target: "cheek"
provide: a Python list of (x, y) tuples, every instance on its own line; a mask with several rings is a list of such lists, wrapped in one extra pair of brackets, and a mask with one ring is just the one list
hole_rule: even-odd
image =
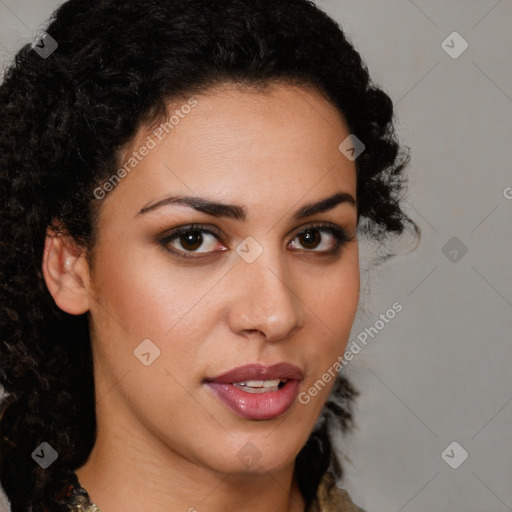
[(333, 266), (332, 271), (317, 270), (315, 275), (310, 274), (307, 279), (303, 279), (301, 296), (305, 306), (309, 313), (310, 321), (317, 324), (321, 331), (326, 344), (326, 348), (333, 347), (342, 350), (351, 330), (359, 301), (360, 285), (360, 277), (357, 246), (352, 246), (342, 257), (339, 265)]
[(308, 390), (318, 382), (310, 397), (319, 410), (323, 401), (327, 399), (337, 373), (336, 363), (343, 355), (351, 332), (359, 301), (360, 279), (357, 247), (353, 247), (350, 252), (345, 253), (345, 258), (335, 270), (327, 276), (323, 274), (315, 281), (307, 280), (301, 296), (306, 298), (305, 303), (310, 323), (303, 347), (305, 357), (309, 362), (310, 372), (306, 379), (304, 388)]
[[(190, 271), (170, 271), (170, 264), (150, 263), (134, 254), (124, 258), (118, 257), (112, 252), (95, 267), (94, 288), (99, 300), (94, 306), (92, 313), (100, 371), (96, 372), (105, 378), (105, 382), (101, 383), (100, 394), (105, 394), (115, 385), (125, 402), (136, 412), (141, 422), (151, 421), (157, 424), (168, 424), (170, 411), (187, 409), (187, 416), (203, 420), (204, 411), (190, 399), (190, 395), (180, 384), (191, 378), (190, 369), (196, 366), (200, 340), (207, 336), (205, 325), (213, 313), (204, 306), (193, 308), (211, 285), (209, 279), (190, 282)], [(147, 366), (136, 356), (143, 341), (150, 352), (151, 363)], [(153, 345), (147, 343), (148, 338)]]
[[(118, 258), (112, 253), (98, 265), (95, 278), (97, 295), (101, 304), (93, 311), (94, 328), (99, 347), (107, 365), (114, 370), (113, 379), (121, 378), (127, 370), (136, 371), (130, 375), (136, 382), (140, 370), (146, 371), (142, 387), (148, 386), (145, 395), (156, 390), (175, 389), (178, 384), (166, 373), (166, 369), (181, 382), (199, 378), (193, 372), (198, 368), (197, 373), (209, 361), (204, 361), (202, 345), (211, 333), (212, 326), (219, 318), (218, 310), (220, 302), (212, 300), (213, 292), (209, 294), (220, 277), (194, 269), (174, 267), (165, 257), (149, 260), (142, 254), (133, 253), (123, 258)], [(143, 341), (150, 339), (158, 356), (150, 366), (144, 367), (134, 354)]]
[(144, 254), (136, 254), (131, 250), (122, 255), (123, 251), (111, 252), (98, 264), (95, 272), (94, 287), (103, 308), (114, 316), (118, 324), (135, 338), (163, 338), (181, 318), (185, 316), (199, 299), (203, 288), (202, 282), (191, 282), (190, 271), (176, 271), (164, 257), (154, 258), (150, 261)]

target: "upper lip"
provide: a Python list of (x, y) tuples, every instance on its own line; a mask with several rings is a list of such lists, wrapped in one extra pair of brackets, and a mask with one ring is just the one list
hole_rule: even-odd
[(266, 366), (262, 364), (249, 364), (235, 368), (215, 377), (206, 379), (207, 382), (212, 382), (230, 384), (230, 383), (243, 382), (250, 380), (274, 380), (278, 379), (283, 380), (302, 380), (304, 376), (303, 370), (296, 366), (285, 362), (281, 362), (270, 366)]

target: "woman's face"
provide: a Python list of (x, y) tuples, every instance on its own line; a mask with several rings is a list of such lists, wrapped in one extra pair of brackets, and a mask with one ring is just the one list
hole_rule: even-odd
[[(148, 460), (159, 457), (229, 473), (276, 471), (292, 463), (310, 434), (334, 381), (322, 384), (314, 397), (307, 392), (333, 366), (345, 348), (358, 304), (359, 276), (356, 205), (348, 199), (356, 197), (356, 166), (337, 149), (350, 133), (337, 110), (317, 93), (288, 86), (275, 86), (266, 93), (223, 87), (172, 106), (177, 112), (168, 133), (154, 128), (140, 131), (121, 165), (137, 152), (126, 176), (102, 199), (91, 275), (89, 307), (96, 378), (98, 435), (128, 436)], [(260, 373), (257, 367), (225, 378), (223, 383), (211, 381), (231, 370), (248, 365), (270, 366), (286, 362), (294, 367), (277, 367), (276, 373)], [(336, 195), (334, 199), (315, 211), (302, 210)], [(197, 208), (170, 198), (187, 196)], [(337, 231), (345, 232), (348, 241), (337, 241)], [(204, 206), (211, 201), (225, 206)]]

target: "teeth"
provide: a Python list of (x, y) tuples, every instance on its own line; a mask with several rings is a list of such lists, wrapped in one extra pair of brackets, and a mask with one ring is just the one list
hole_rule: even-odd
[(275, 379), (273, 380), (251, 380), (237, 383), (233, 383), (233, 385), (247, 392), (252, 393), (260, 393), (279, 390), (279, 384), (282, 382), (286, 382), (286, 379)]
[(276, 379), (274, 380), (252, 380), (235, 383), (241, 386), (258, 387), (273, 387), (278, 385), (281, 381), (280, 379)]

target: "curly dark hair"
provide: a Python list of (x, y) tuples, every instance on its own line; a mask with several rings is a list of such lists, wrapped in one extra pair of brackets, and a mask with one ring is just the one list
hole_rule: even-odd
[[(1, 210), (0, 271), (0, 382), (5, 392), (0, 414), (0, 482), (15, 512), (60, 511), (53, 497), (67, 483), (66, 472), (84, 465), (94, 444), (96, 432), (93, 368), (87, 314), (74, 316), (59, 310), (47, 288), (40, 268), (48, 226), (72, 236), (85, 250), (93, 249), (100, 203), (93, 191), (119, 168), (121, 152), (142, 126), (165, 119), (169, 100), (206, 91), (223, 82), (262, 88), (277, 83), (312, 87), (323, 94), (343, 115), (351, 132), (366, 145), (363, 154), (356, 160), (359, 233), (377, 242), (402, 233), (411, 225), (418, 235), (419, 229), (400, 207), (406, 181), (403, 171), (409, 160), (407, 152), (399, 145), (393, 123), (393, 104), (388, 95), (371, 81), (367, 67), (338, 24), (308, 0), (69, 0), (55, 11), (46, 31), (59, 45), (48, 58), (41, 57), (29, 43), (18, 52), (0, 87), (0, 206)], [(313, 432), (296, 459), (296, 475), (306, 502), (311, 503), (323, 475), (328, 471), (340, 478), (344, 474), (330, 435), (334, 422), (339, 433), (353, 428), (353, 402), (358, 393), (345, 376), (339, 376)], [(47, 470), (34, 463), (31, 454), (41, 442), (48, 442), (60, 455)]]

